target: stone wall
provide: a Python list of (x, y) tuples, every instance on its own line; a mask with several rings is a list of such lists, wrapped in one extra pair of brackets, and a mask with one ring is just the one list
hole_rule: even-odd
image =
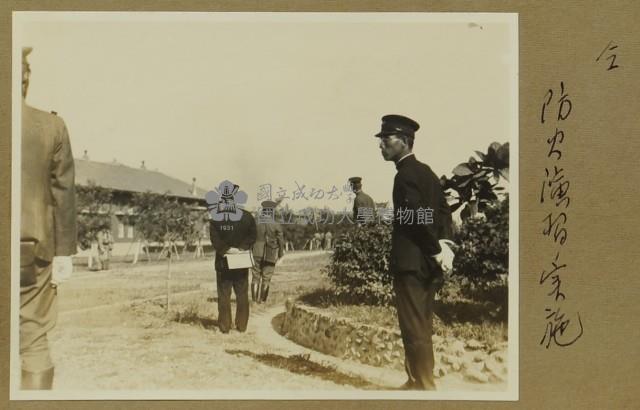
[(299, 344), (327, 354), (342, 358), (355, 360), (366, 364), (404, 369), (404, 352), (400, 332), (380, 327), (355, 322), (345, 318), (335, 318), (324, 313), (320, 309), (293, 302), (289, 300), (286, 305), (287, 310), (282, 330), (288, 338)]
[[(369, 365), (388, 367), (400, 370), (404, 370), (404, 351), (401, 336), (398, 330), (364, 324), (345, 318), (332, 317), (318, 308), (287, 300), (285, 317), (281, 329), (288, 338), (299, 344), (323, 353), (346, 359), (354, 360)], [(461, 372), (466, 379), (480, 383), (506, 381), (507, 365), (506, 342), (496, 350), (489, 352), (481, 342), (474, 340), (463, 341), (452, 338), (445, 338), (436, 335), (432, 338), (434, 346), (435, 363), (434, 374), (437, 379), (451, 373)]]

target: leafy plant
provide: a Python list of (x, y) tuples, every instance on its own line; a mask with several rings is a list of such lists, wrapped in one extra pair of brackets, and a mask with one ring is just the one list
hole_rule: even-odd
[(176, 241), (181, 240), (187, 242), (191, 240), (196, 234), (196, 221), (200, 216), (195, 214), (187, 204), (182, 203), (175, 198), (165, 195), (161, 195), (148, 192), (134, 194), (132, 202), (133, 206), (133, 215), (132, 220), (137, 230), (143, 238), (149, 241), (156, 242)]
[(338, 238), (330, 263), (327, 268), (327, 273), (337, 294), (341, 299), (349, 301), (354, 304), (390, 304), (393, 298), (392, 278), (389, 272), (389, 264), (391, 244), (391, 227), (384, 224), (371, 224), (369, 225), (357, 225)]
[(462, 275), (474, 281), (494, 281), (502, 275), (508, 275), (509, 227), (509, 203), (508, 198), (487, 206), (484, 213), (487, 218), (471, 217), (464, 220), (455, 238), (456, 246), (456, 255), (453, 265), (453, 274)]
[(441, 184), (450, 201), (452, 201), (451, 208), (452, 213), (462, 206), (461, 218), (466, 219), (474, 215), (478, 212), (483, 212), (487, 205), (499, 199), (497, 194), (504, 189), (499, 186), (500, 178), (509, 179), (509, 143), (501, 144), (494, 142), (488, 148), (486, 153), (475, 151), (478, 158), (470, 157), (468, 161), (460, 164), (453, 169), (453, 176), (449, 180), (444, 174), (441, 178)]

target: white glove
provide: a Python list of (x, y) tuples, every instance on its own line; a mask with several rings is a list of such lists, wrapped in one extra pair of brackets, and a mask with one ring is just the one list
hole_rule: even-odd
[(52, 283), (57, 286), (70, 278), (73, 271), (72, 258), (71, 256), (54, 256), (52, 263)]
[(226, 254), (236, 254), (241, 252), (240, 249), (234, 247), (230, 247), (227, 251)]
[(449, 240), (444, 239), (439, 241), (441, 248), (441, 252), (433, 257), (441, 267), (445, 273), (451, 272), (453, 262), (455, 255), (452, 250), (450, 246), (454, 244), (453, 242)]

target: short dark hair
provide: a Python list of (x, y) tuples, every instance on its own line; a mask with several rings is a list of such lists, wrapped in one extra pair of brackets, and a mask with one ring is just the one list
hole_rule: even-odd
[(414, 144), (414, 137), (403, 134), (397, 134), (397, 137), (401, 139), (407, 144), (410, 149), (412, 149)]

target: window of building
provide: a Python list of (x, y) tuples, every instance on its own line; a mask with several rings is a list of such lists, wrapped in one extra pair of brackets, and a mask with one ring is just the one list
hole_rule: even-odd
[(134, 229), (132, 225), (127, 225), (127, 232), (126, 237), (130, 239), (132, 239), (134, 236)]
[(118, 238), (124, 238), (124, 234), (125, 232), (124, 225), (120, 220), (118, 223)]

